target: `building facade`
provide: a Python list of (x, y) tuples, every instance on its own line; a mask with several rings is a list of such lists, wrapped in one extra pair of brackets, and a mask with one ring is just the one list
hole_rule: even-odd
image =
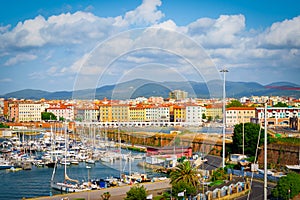
[(231, 126), (233, 126), (237, 124), (244, 123), (250, 123), (251, 119), (256, 117), (256, 109), (253, 107), (231, 107), (226, 109), (226, 125)]

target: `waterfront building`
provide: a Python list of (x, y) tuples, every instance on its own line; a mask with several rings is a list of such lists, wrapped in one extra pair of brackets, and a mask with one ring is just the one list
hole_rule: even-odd
[(186, 108), (186, 117), (185, 122), (190, 125), (201, 125), (202, 123), (202, 117), (203, 111), (201, 106), (195, 105), (187, 105)]
[(145, 105), (145, 121), (148, 122), (157, 122), (158, 116), (158, 108), (155, 106), (151, 105), (147, 105), (146, 107)]
[(95, 106), (95, 108), (90, 108), (82, 109), (84, 108), (75, 109), (75, 120), (78, 121), (95, 122), (99, 120), (99, 111), (98, 107)]
[(145, 122), (146, 115), (145, 108), (142, 104), (138, 104), (134, 106), (130, 106), (129, 109), (129, 120), (132, 122)]
[(112, 110), (112, 121), (117, 122), (128, 122), (129, 120), (129, 105), (125, 104), (113, 104), (112, 107), (111, 112)]
[(14, 122), (19, 122), (19, 117), (18, 102), (16, 101), (7, 101), (7, 105), (8, 109), (7, 110), (8, 120)]
[(173, 106), (174, 122), (185, 122), (186, 118), (186, 109), (184, 105), (175, 105)]
[(99, 121), (102, 122), (111, 122), (112, 120), (112, 108), (110, 104), (103, 104), (99, 105)]
[(170, 122), (170, 108), (166, 105), (159, 105), (157, 108), (157, 121), (160, 122)]
[(50, 107), (46, 109), (46, 112), (50, 112), (54, 114), (57, 118), (57, 120), (62, 119), (69, 121), (73, 121), (75, 118), (75, 110), (73, 105), (72, 104), (68, 104), (58, 103), (56, 104), (50, 104)]
[(18, 120), (19, 122), (23, 122), (42, 121), (41, 116), (42, 109), (41, 108), (41, 104), (40, 102), (26, 101), (19, 101), (17, 105), (18, 107), (18, 115), (19, 119)]
[(229, 126), (233, 126), (237, 124), (243, 123), (247, 123), (251, 122), (251, 119), (256, 117), (256, 111), (255, 107), (231, 107), (226, 109), (226, 124)]
[(206, 106), (206, 117), (208, 118), (210, 117), (212, 119), (221, 119), (223, 118), (222, 105), (221, 103), (216, 103), (214, 104), (213, 104)]
[[(291, 118), (295, 117), (300, 118), (300, 107), (268, 107), (267, 110), (267, 117), (268, 125), (283, 126), (289, 126), (290, 121), (290, 117)], [(263, 123), (264, 119), (264, 109), (263, 107), (260, 107), (256, 108), (256, 117), (260, 123)]]

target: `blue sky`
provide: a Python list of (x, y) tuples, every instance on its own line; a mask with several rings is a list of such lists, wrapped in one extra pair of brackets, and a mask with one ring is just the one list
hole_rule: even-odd
[[(300, 85), (299, 73), (300, 69), (300, 2), (293, 0), (278, 1), (240, 0), (223, 1), (219, 0), (193, 1), (165, 0), (124, 1), (119, 0), (105, 1), (35, 1), (31, 0), (17, 1), (2, 1), (0, 12), (0, 94), (28, 88), (52, 91), (69, 90), (96, 87), (137, 78), (145, 78), (158, 81), (190, 80), (199, 81), (206, 81), (220, 77), (215, 73), (224, 66), (229, 69), (226, 80), (237, 81), (257, 82), (264, 84), (280, 81), (289, 81)], [(165, 32), (151, 31), (145, 31), (152, 28), (165, 30)]]

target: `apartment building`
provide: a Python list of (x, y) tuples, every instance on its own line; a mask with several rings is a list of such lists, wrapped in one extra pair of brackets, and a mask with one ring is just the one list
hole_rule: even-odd
[[(289, 124), (290, 118), (296, 117), (300, 118), (300, 107), (268, 107), (267, 110), (267, 117), (268, 125), (284, 126), (288, 126)], [(259, 122), (263, 124), (265, 116), (264, 111), (265, 111), (264, 107), (259, 107), (257, 108), (256, 109), (256, 118), (258, 118)]]
[(112, 120), (112, 108), (111, 104), (101, 104), (103, 105), (99, 105), (99, 121), (102, 122), (111, 122)]
[(117, 122), (128, 122), (129, 120), (129, 105), (125, 104), (115, 104), (111, 106), (111, 110), (112, 114), (111, 113), (112, 119), (112, 121)]
[(208, 118), (210, 117), (212, 119), (222, 119), (223, 117), (223, 107), (221, 103), (217, 104), (218, 103), (206, 106), (206, 117)]
[(41, 116), (42, 109), (40, 108), (42, 107), (40, 102), (24, 101), (19, 101), (17, 105), (18, 107), (18, 121), (21, 122), (39, 121), (42, 121)]
[(51, 104), (49, 108), (46, 109), (47, 112), (50, 112), (54, 114), (57, 118), (57, 120), (61, 119), (62, 118), (65, 120), (69, 121), (73, 121), (75, 118), (75, 110), (73, 105), (71, 104), (64, 104), (60, 103), (58, 104)]
[(173, 106), (174, 122), (185, 122), (186, 118), (186, 110), (185, 106), (181, 105), (175, 105)]
[(231, 107), (226, 109), (226, 125), (231, 126), (233, 126), (237, 124), (243, 123), (247, 123), (251, 121), (251, 118), (255, 118), (256, 114), (256, 109), (253, 107)]
[(185, 122), (192, 125), (198, 125), (202, 124), (202, 116), (203, 110), (201, 106), (195, 105), (187, 105), (186, 108), (186, 117)]
[(8, 120), (14, 122), (19, 122), (19, 109), (18, 102), (16, 101), (7, 101), (7, 105), (8, 109), (7, 110)]
[(146, 111), (145, 107), (141, 104), (137, 104), (136, 106), (130, 106), (129, 109), (129, 120), (132, 122), (145, 122), (146, 116)]
[(157, 122), (170, 122), (170, 108), (168, 106), (160, 105), (157, 108)]

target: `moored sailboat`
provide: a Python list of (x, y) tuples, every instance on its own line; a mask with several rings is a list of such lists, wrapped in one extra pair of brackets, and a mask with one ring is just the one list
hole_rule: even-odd
[(55, 182), (54, 179), (56, 173), (57, 163), (56, 161), (53, 172), (51, 179), (51, 183), (50, 184), (52, 189), (53, 189), (65, 192), (78, 192), (82, 191), (89, 190), (89, 189), (79, 185), (79, 181), (77, 180), (71, 179), (67, 174), (67, 158), (66, 160), (67, 152), (67, 145), (66, 130), (65, 133), (65, 149), (64, 168), (64, 181), (62, 182)]

